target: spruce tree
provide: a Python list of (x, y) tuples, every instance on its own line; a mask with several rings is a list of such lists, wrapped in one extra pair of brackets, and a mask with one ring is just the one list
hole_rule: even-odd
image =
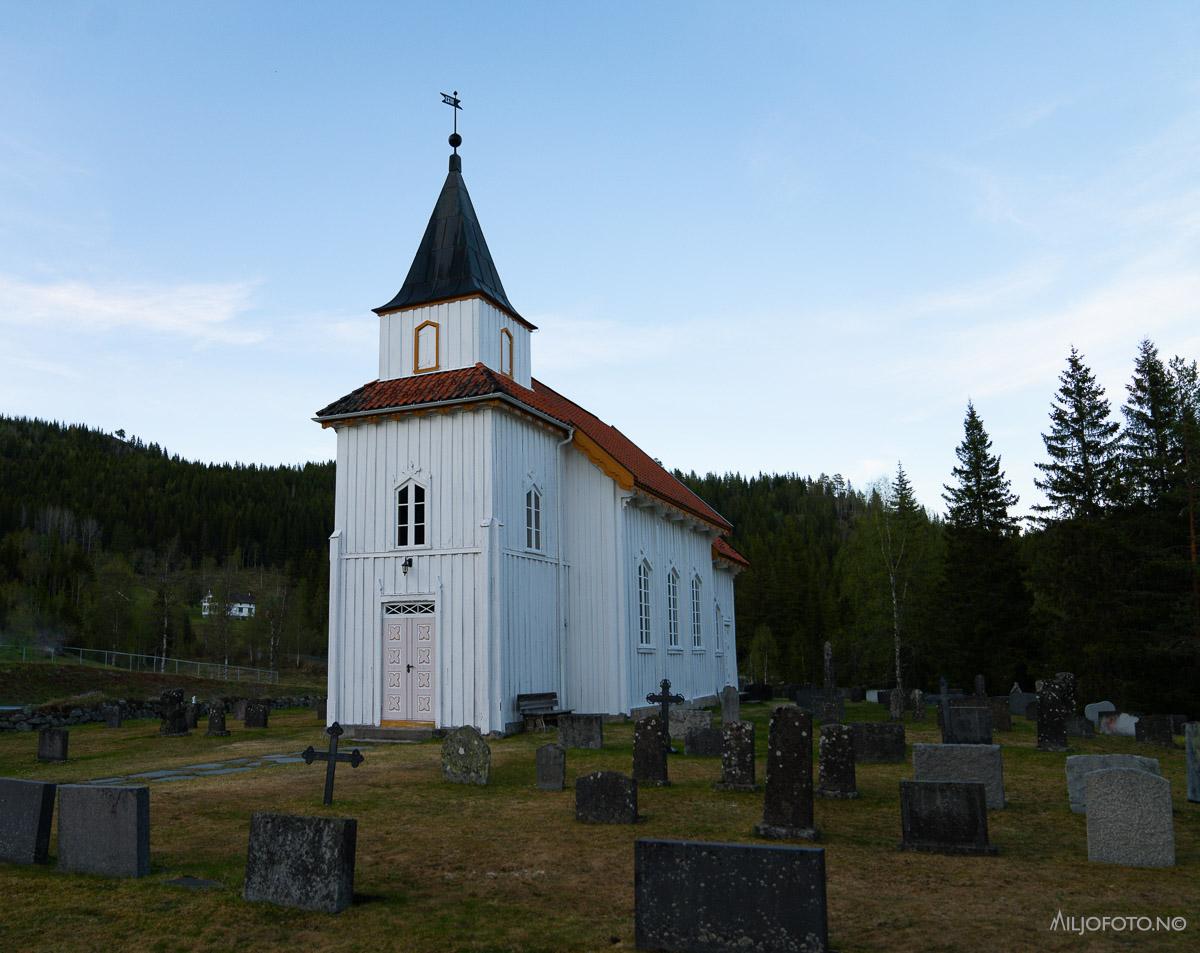
[(1182, 452), (1180, 440), (1178, 395), (1175, 382), (1164, 366), (1153, 343), (1145, 338), (1140, 344), (1132, 380), (1126, 387), (1129, 397), (1122, 410), (1126, 423), (1122, 436), (1121, 460), (1123, 489), (1130, 500), (1156, 507), (1162, 506), (1178, 483)]
[(1051, 518), (1097, 517), (1111, 505), (1117, 486), (1119, 458), (1118, 424), (1110, 419), (1110, 403), (1076, 348), (1072, 347), (1067, 360), (1067, 367), (1060, 375), (1060, 388), (1051, 407), (1051, 430), (1042, 436), (1050, 462), (1035, 464), (1045, 475), (1045, 479), (1035, 479), (1035, 485), (1046, 493), (1048, 504), (1034, 506), (1035, 511), (1052, 514)]
[(1016, 526), (1016, 520), (1009, 515), (1009, 508), (1017, 505), (1018, 497), (1011, 492), (1011, 484), (1000, 467), (1000, 457), (991, 453), (992, 443), (972, 403), (969, 400), (964, 424), (964, 438), (955, 451), (960, 465), (952, 468), (952, 475), (958, 481), (956, 486), (944, 485), (943, 499), (948, 503), (948, 525), (957, 528), (970, 528), (989, 533), (1010, 533)]

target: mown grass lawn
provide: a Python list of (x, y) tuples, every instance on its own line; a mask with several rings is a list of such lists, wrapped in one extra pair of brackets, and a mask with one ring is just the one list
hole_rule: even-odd
[[(54, 868), (0, 867), (0, 950), (153, 950), (589, 951), (633, 948), (633, 840), (642, 836), (755, 842), (750, 832), (761, 814), (761, 794), (717, 793), (710, 788), (720, 771), (717, 759), (672, 757), (672, 787), (640, 791), (642, 822), (635, 827), (576, 824), (571, 790), (546, 794), (534, 786), (534, 750), (554, 736), (534, 733), (493, 742), (492, 784), (486, 788), (455, 787), (440, 780), (440, 744), (361, 746), (368, 760), (356, 771), (339, 765), (335, 807), (322, 808), (323, 765), (287, 765), (216, 778), (151, 784), (151, 876), (135, 882), (62, 874)], [(911, 775), (911, 765), (859, 765), (859, 801), (816, 801), (816, 819), (826, 848), (831, 942), (838, 951), (1193, 950), (1200, 948), (1200, 805), (1185, 802), (1183, 751), (1154, 750), (1116, 737), (1074, 742), (1076, 752), (1135, 752), (1159, 757), (1174, 794), (1177, 867), (1166, 870), (1129, 869), (1087, 863), (1085, 819), (1068, 811), (1062, 754), (1037, 752), (1031, 724), (1017, 718), (1014, 732), (1001, 733), (1009, 808), (988, 814), (997, 857), (957, 857), (899, 852), (898, 781)], [(90, 725), (71, 729), (69, 764), (38, 765), (35, 733), (0, 735), (0, 775), (70, 781), (323, 745), (323, 731), (310, 712), (274, 712), (268, 731), (249, 731), (230, 720), (230, 738), (158, 738), (156, 722), (131, 722), (118, 731)], [(250, 815), (255, 809), (358, 818), (356, 904), (338, 917), (245, 903), (240, 896)], [(1049, 930), (1059, 909), (1066, 915), (1178, 915), (1192, 922), (1186, 933), (1073, 935)], [(567, 779), (598, 769), (631, 769), (631, 725), (607, 725), (603, 751), (570, 751)], [(761, 781), (769, 706), (743, 708), (756, 723)], [(164, 882), (183, 875), (220, 881), (220, 889), (192, 892)], [(939, 740), (932, 710), (929, 722), (908, 726), (909, 742)], [(852, 721), (880, 718), (879, 705), (849, 705)]]

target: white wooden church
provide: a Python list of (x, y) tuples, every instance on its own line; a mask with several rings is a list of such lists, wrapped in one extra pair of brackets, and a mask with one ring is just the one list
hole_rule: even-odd
[(736, 684), (734, 575), (748, 563), (725, 541), (732, 525), (617, 430), (532, 376), (530, 338), (536, 327), (520, 315), (505, 293), (464, 183), (456, 133), (446, 179), (405, 281), (397, 295), (379, 309), (379, 378), (324, 407), (314, 419), (337, 433), (335, 528), (330, 544), (328, 720), (356, 726), (475, 726), (484, 732), (508, 732), (519, 728), (518, 695), (556, 691), (559, 707), (587, 713), (629, 714), (666, 678), (688, 699), (710, 699), (726, 684)]

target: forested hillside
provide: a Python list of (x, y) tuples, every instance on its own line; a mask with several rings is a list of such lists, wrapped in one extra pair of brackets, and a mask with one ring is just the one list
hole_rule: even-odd
[[(823, 641), (834, 642), (840, 684), (935, 688), (940, 674), (965, 687), (981, 672), (995, 694), (1064, 669), (1077, 673), (1087, 698), (1107, 697), (1126, 708), (1200, 714), (1200, 572), (1197, 561), (1197, 512), (1200, 502), (1200, 379), (1194, 361), (1162, 361), (1149, 340), (1140, 346), (1118, 418), (1081, 356), (1072, 350), (1050, 405), (1036, 519), (1018, 522), (1017, 502), (978, 412), (968, 403), (956, 466), (947, 473), (944, 516), (918, 505), (902, 467), (878, 486), (857, 489), (838, 476), (677, 474), (735, 525), (733, 541), (753, 564), (737, 578), (737, 638), (741, 673), (768, 681), (819, 682)], [(333, 463), (286, 467), (209, 465), (185, 461), (156, 445), (79, 427), (0, 417), (0, 640), (49, 642), (274, 665), (325, 652), (328, 535), (332, 528)], [(259, 605), (255, 620), (200, 619), (199, 600), (210, 590), (219, 606), (237, 592), (253, 592)]]

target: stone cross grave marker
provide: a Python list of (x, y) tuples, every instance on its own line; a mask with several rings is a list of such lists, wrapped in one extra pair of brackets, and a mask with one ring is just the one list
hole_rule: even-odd
[(682, 704), (686, 701), (682, 695), (670, 693), (671, 683), (669, 679), (665, 678), (660, 682), (660, 691), (657, 695), (652, 693), (646, 696), (646, 700), (652, 704), (660, 705), (660, 725), (663, 736), (663, 743), (668, 753), (678, 753), (671, 746), (669, 730), (670, 720), (670, 705), (675, 704)]
[(333, 801), (333, 793), (336, 763), (340, 761), (349, 763), (354, 769), (366, 759), (356, 747), (350, 754), (337, 753), (338, 739), (345, 732), (337, 721), (325, 730), (330, 739), (328, 752), (318, 752), (310, 745), (301, 755), (309, 766), (316, 760), (323, 760), (327, 763), (323, 801), (324, 805), (331, 805)]

